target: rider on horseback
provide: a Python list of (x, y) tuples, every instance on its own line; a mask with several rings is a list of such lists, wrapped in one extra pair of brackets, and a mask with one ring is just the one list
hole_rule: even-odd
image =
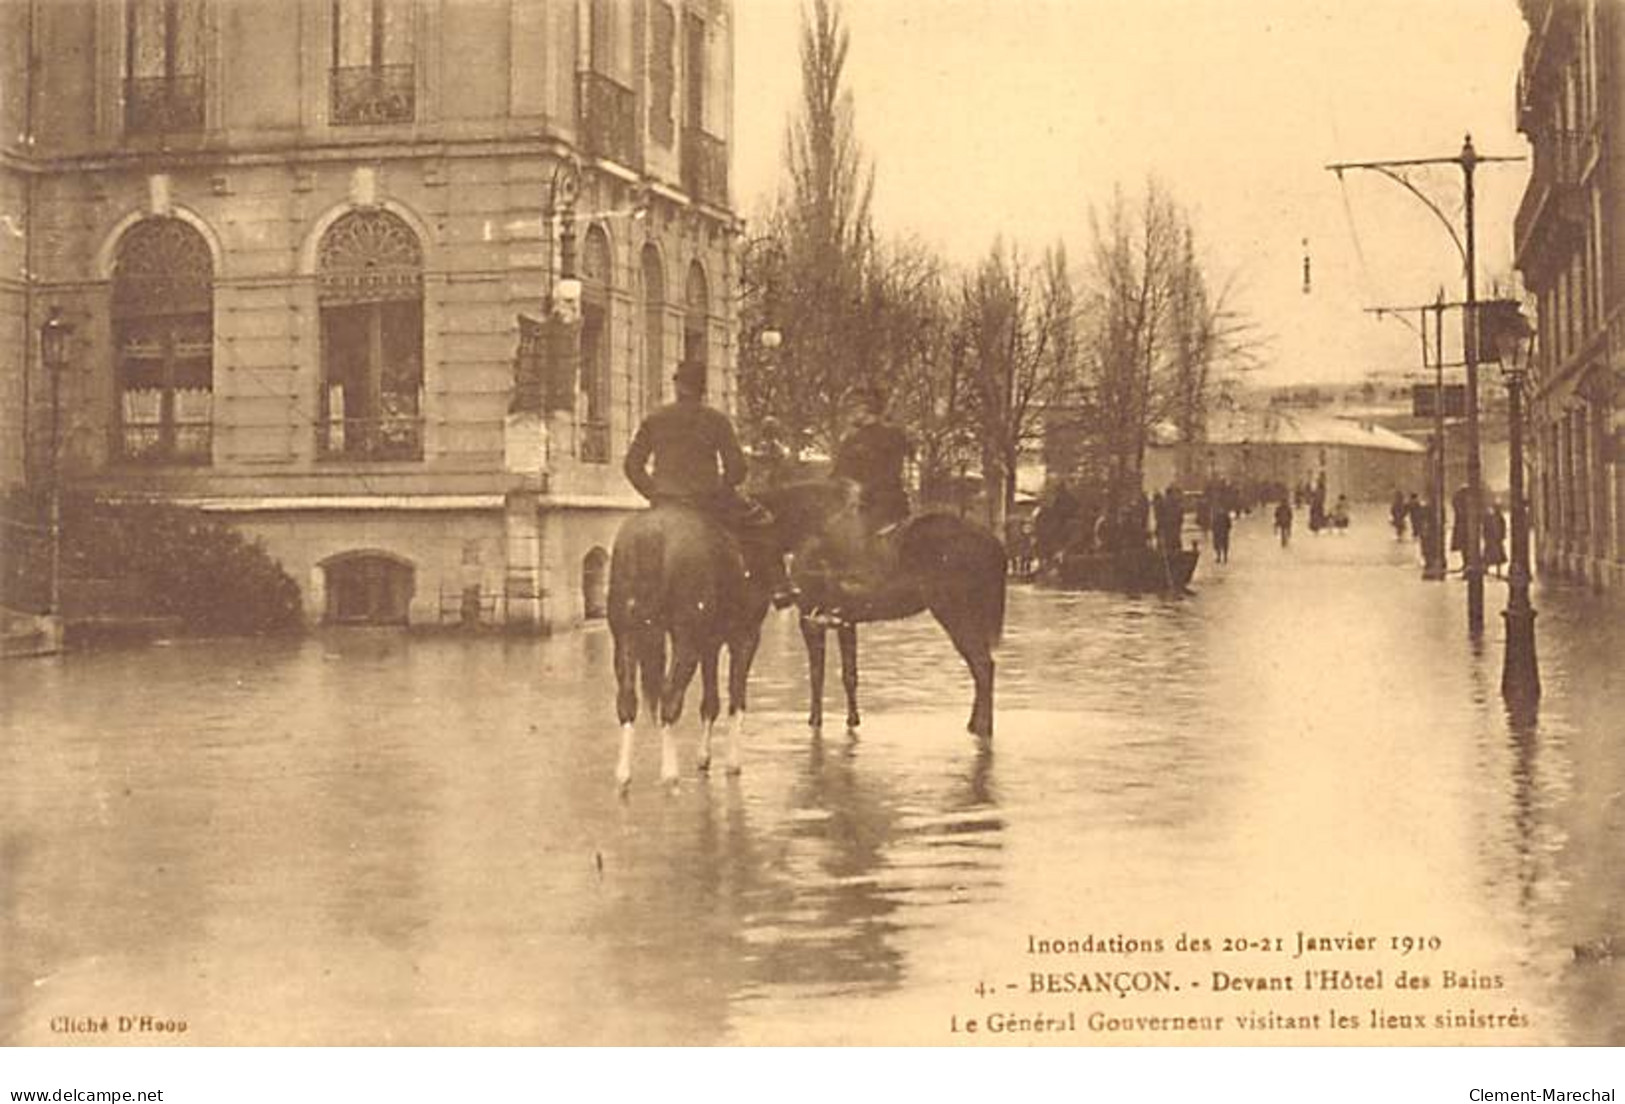
[(859, 404), (853, 416), (854, 427), (838, 444), (831, 473), (832, 479), (848, 481), (858, 487), (857, 512), (862, 537), (856, 548), (825, 547), (803, 568), (798, 559), (798, 570), (823, 581), (818, 589), (832, 588), (832, 598), (809, 612), (807, 619), (816, 624), (839, 627), (850, 619), (849, 601), (860, 598), (849, 588), (841, 599), (841, 575), (863, 575), (864, 564), (872, 567), (882, 547), (877, 539), (891, 533), (911, 512), (904, 471), (914, 449), (907, 432), (885, 419), (886, 395), (879, 387), (869, 386), (855, 391)]
[(788, 577), (770, 513), (738, 490), (747, 475), (745, 456), (728, 416), (704, 404), (706, 369), (702, 363), (684, 361), (674, 375), (676, 401), (662, 406), (643, 419), (625, 456), (624, 473), (635, 488), (653, 504), (680, 503), (697, 508), (738, 540), (748, 566), (762, 571), (771, 588), (774, 607), (781, 609), (793, 604), (798, 595)]
[(853, 481), (860, 489), (859, 505), (866, 531), (872, 534), (893, 526), (907, 517), (910, 509), (905, 477), (905, 467), (913, 452), (913, 445), (905, 431), (885, 419), (886, 395), (877, 386), (859, 391), (860, 407), (854, 416), (855, 428), (840, 441), (835, 454), (832, 477)]

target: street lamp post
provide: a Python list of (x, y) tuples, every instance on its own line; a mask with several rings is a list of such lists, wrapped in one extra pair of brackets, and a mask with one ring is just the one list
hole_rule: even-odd
[[(1475, 181), (1475, 171), (1482, 164), (1524, 161), (1523, 157), (1484, 156), (1477, 152), (1468, 134), (1458, 155), (1448, 157), (1331, 164), (1326, 167), (1340, 176), (1347, 169), (1375, 170), (1404, 187), (1429, 208), (1445, 227), (1461, 255), (1465, 271), (1464, 344), (1467, 435), (1466, 452), (1467, 484), (1464, 551), (1469, 633), (1476, 636), (1482, 633), (1484, 616), (1483, 573), (1481, 530), (1483, 495), (1477, 400), (1477, 352)], [(1445, 164), (1456, 165), (1463, 172), (1465, 240), (1458, 235), (1453, 220), (1396, 169)]]
[(1537, 701), (1541, 693), (1534, 628), (1536, 613), (1530, 599), (1531, 578), (1528, 518), (1524, 490), (1523, 421), (1522, 397), (1531, 345), (1532, 330), (1515, 302), (1506, 302), (1495, 330), (1500, 365), (1508, 394), (1510, 527), (1509, 599), (1503, 615), (1506, 631), (1502, 684), (1503, 699), (1515, 704), (1529, 704)]
[(580, 171), (572, 161), (565, 160), (556, 167), (549, 188), (549, 221), (558, 223), (559, 260), (555, 282), (550, 290), (550, 312), (566, 323), (574, 321), (579, 311), (582, 287), (576, 273), (576, 219), (575, 208), (580, 186)]
[(39, 335), (41, 360), (50, 382), (51, 405), (50, 436), (49, 536), (50, 542), (49, 607), (52, 616), (61, 617), (61, 551), (60, 436), (60, 382), (67, 363), (68, 344), (74, 328), (63, 319), (60, 308), (53, 306), (41, 326)]

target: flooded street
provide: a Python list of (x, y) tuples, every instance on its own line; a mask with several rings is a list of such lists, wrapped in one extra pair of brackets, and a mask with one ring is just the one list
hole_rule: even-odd
[[(628, 801), (611, 788), (616, 742), (608, 634), (600, 627), (544, 640), (335, 631), (292, 642), (202, 642), (7, 664), (0, 673), (0, 1043), (167, 1042), (160, 1025), (186, 1023), (182, 1041), (199, 1044), (1058, 1043), (1625, 1044), (1625, 821), (1624, 620), (1610, 600), (1560, 585), (1535, 589), (1545, 697), (1535, 723), (1511, 725), (1500, 702), (1502, 584), (1487, 586), (1490, 625), (1481, 651), (1467, 639), (1462, 584), (1422, 582), (1414, 552), (1369, 511), (1346, 535), (1299, 534), (1282, 550), (1260, 516), (1239, 523), (1230, 565), (1201, 564), (1192, 598), (1163, 599), (1014, 587), (999, 661), (995, 740), (983, 747), (964, 732), (971, 682), (946, 637), (928, 618), (861, 631), (863, 726), (808, 733), (801, 639), (788, 615), (772, 616), (754, 678), (744, 775), (703, 779), (693, 769), (696, 693), (683, 721), (684, 781), (674, 796), (657, 786), (659, 740), (644, 728)], [(1305, 991), (1319, 968), (1381, 983)], [(1011, 1020), (1068, 1023), (1072, 1030), (986, 1035)], [(1221, 1028), (1152, 1027), (1157, 1017), (1225, 1018)], [(1222, 984), (1216, 975), (1287, 979), (1291, 987)], [(831, 669), (826, 709), (839, 722), (839, 669)], [(1299, 935), (1343, 942), (1297, 957)], [(116, 1032), (119, 1017), (152, 1017), (147, 1031)], [(81, 1027), (104, 1016), (116, 1023), (110, 1036)], [(1334, 1030), (1333, 1008), (1359, 1024)]]

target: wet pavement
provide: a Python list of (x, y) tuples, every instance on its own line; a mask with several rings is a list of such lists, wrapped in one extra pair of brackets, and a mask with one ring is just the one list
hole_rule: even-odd
[[(607, 633), (600, 627), (541, 641), (334, 631), (295, 642), (198, 642), (16, 662), (0, 667), (0, 1043), (952, 1043), (1625, 1043), (1625, 757), (1617, 719), (1625, 707), (1625, 606), (1570, 587), (1536, 589), (1545, 701), (1534, 723), (1510, 723), (1499, 702), (1500, 618), (1479, 647), (1467, 638), (1461, 583), (1423, 583), (1410, 542), (1397, 542), (1373, 510), (1348, 533), (1273, 542), (1262, 517), (1239, 523), (1230, 565), (1201, 564), (1192, 597), (1178, 599), (1012, 588), (991, 745), (965, 734), (971, 683), (947, 639), (928, 618), (863, 630), (861, 729), (808, 732), (800, 639), (788, 616), (773, 617), (756, 670), (743, 776), (703, 779), (692, 769), (695, 695), (682, 727), (686, 776), (675, 795), (658, 787), (658, 739), (643, 736), (628, 801), (612, 792), (616, 738)], [(1324, 968), (1351, 985), (1306, 993)], [(1294, 958), (1300, 932), (1331, 948)], [(1222, 1017), (1223, 1027), (1152, 1023)], [(832, 669), (828, 716), (842, 716)]]

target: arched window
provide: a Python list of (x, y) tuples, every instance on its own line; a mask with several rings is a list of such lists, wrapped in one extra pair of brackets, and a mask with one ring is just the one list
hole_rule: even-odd
[(154, 217), (133, 224), (120, 239), (112, 282), (112, 304), (120, 427), (118, 442), (124, 459), (153, 462), (209, 463), (212, 443), (212, 256), (199, 231), (177, 217)]
[[(685, 308), (683, 354), (684, 363), (697, 364), (708, 370), (708, 333), (709, 299), (708, 282), (703, 268), (698, 261), (693, 261), (689, 268), (685, 290)], [(707, 391), (710, 383), (707, 377)]]
[(643, 377), (644, 409), (648, 411), (655, 409), (663, 400), (666, 371), (664, 346), (665, 278), (658, 250), (653, 244), (645, 244), (642, 253), (642, 285), (644, 310)]
[(359, 210), (342, 216), (328, 229), (319, 246), (318, 291), (322, 322), (322, 412), (318, 447), (322, 455), (367, 460), (413, 460), (422, 458), (423, 328), (421, 247), (414, 233), (401, 218), (382, 210)]
[(580, 362), (580, 386), (583, 397), (579, 455), (582, 460), (606, 464), (610, 458), (611, 356), (611, 293), (613, 283), (610, 244), (603, 229), (595, 224), (586, 234), (583, 252), (583, 282)]

